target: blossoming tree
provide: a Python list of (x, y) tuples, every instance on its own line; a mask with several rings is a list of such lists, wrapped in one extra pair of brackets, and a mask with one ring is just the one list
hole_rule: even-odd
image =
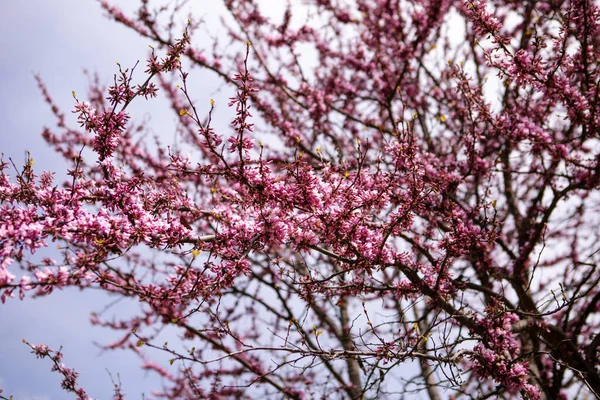
[[(266, 18), (263, 1), (226, 0), (228, 34), (209, 48), (194, 47), (201, 23), (180, 4), (154, 9), (144, 0), (135, 16), (101, 0), (111, 17), (155, 42), (145, 70), (120, 68), (109, 90), (94, 86), (85, 102), (74, 94), (79, 126), (71, 126), (40, 81), (43, 94), (57, 117), (57, 126), (43, 136), (70, 164), (68, 182), (56, 183), (51, 172), (36, 172), (30, 160), (23, 166), (4, 159), (0, 167), (0, 293), (2, 302), (49, 295), (56, 289), (72, 286), (140, 300), (138, 315), (107, 320), (93, 313), (91, 322), (123, 333), (120, 341), (105, 344), (110, 349), (131, 349), (143, 359), (143, 367), (163, 377), (153, 396), (166, 399), (233, 398), (355, 399), (378, 398), (505, 398), (550, 399), (600, 396), (600, 270), (598, 217), (600, 210), (600, 10), (594, 1), (310, 0), (290, 3), (281, 18)], [(164, 92), (180, 119), (178, 148), (142, 141), (145, 125), (127, 112), (129, 104), (148, 100)], [(213, 121), (214, 101), (192, 89), (197, 68), (207, 69), (236, 91), (230, 102), (232, 121), (230, 129), (216, 130)], [(77, 383), (77, 373), (62, 364), (63, 354), (42, 344), (28, 344), (36, 355), (50, 358), (66, 390), (85, 400), (89, 396)], [(156, 335), (167, 326), (179, 333), (180, 343), (160, 343)], [(51, 241), (61, 244), (58, 258), (37, 257)], [(152, 361), (157, 353), (168, 353), (168, 363)], [(125, 398), (118, 386), (114, 398)]]

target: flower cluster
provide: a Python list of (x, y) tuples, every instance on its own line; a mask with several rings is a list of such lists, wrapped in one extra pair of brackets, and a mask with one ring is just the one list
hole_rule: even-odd
[(530, 374), (528, 363), (516, 360), (519, 354), (519, 346), (512, 332), (512, 325), (520, 320), (516, 315), (503, 310), (503, 304), (495, 298), (492, 303), (486, 310), (487, 318), (478, 321), (484, 329), (484, 337), (482, 343), (478, 343), (474, 348), (475, 361), (473, 366), (479, 376), (486, 377), (491, 377), (510, 393), (524, 392), (527, 398), (534, 399), (540, 399), (540, 389), (527, 382)]
[(77, 381), (79, 373), (70, 368), (66, 367), (62, 361), (64, 357), (60, 350), (56, 351), (51, 349), (45, 344), (37, 345), (33, 345), (23, 340), (23, 342), (31, 348), (33, 353), (39, 358), (49, 358), (53, 363), (52, 371), (58, 372), (63, 377), (61, 385), (66, 392), (75, 393), (77, 400), (94, 400), (87, 395), (86, 391), (78, 386)]

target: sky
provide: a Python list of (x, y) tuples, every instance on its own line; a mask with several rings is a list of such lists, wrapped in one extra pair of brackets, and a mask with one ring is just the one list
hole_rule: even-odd
[[(96, 0), (64, 0), (51, 2), (44, 0), (30, 0), (25, 2), (0, 1), (0, 47), (3, 53), (0, 57), (0, 150), (5, 160), (12, 158), (17, 165), (22, 165), (26, 151), (31, 152), (37, 172), (48, 170), (57, 172), (57, 177), (65, 176), (65, 163), (42, 141), (41, 132), (45, 126), (54, 127), (54, 120), (49, 108), (44, 102), (34, 79), (34, 74), (40, 75), (57, 103), (67, 115), (73, 107), (72, 91), (76, 92), (79, 99), (84, 99), (88, 83), (82, 69), (97, 73), (107, 84), (117, 70), (116, 61), (125, 66), (133, 66), (138, 59), (143, 65), (151, 43), (105, 17)], [(129, 399), (142, 399), (142, 390), (157, 386), (156, 375), (147, 376), (139, 367), (140, 359), (126, 352), (101, 353), (93, 342), (107, 343), (112, 332), (89, 326), (89, 312), (101, 310), (111, 299), (99, 293), (70, 290), (54, 293), (50, 296), (36, 300), (9, 299), (5, 305), (0, 304), (0, 388), (5, 396), (13, 395), (15, 400), (55, 400), (73, 397), (60, 390), (60, 375), (50, 371), (52, 361), (36, 359), (22, 339), (34, 344), (44, 343), (56, 349), (62, 346), (65, 364), (80, 372), (80, 383), (92, 397), (99, 399), (111, 399), (112, 385), (107, 369), (115, 378), (119, 374), (122, 387)], [(161, 102), (144, 105), (143, 112), (152, 115), (153, 130), (166, 137), (173, 136), (175, 116), (159, 113)], [(207, 97), (214, 92), (217, 81), (202, 79), (208, 83), (199, 85), (200, 91)], [(202, 12), (211, 16), (218, 3), (204, 3)], [(125, 8), (135, 6), (138, 1), (125, 0), (117, 2)], [(120, 308), (134, 308), (132, 304), (120, 304)]]

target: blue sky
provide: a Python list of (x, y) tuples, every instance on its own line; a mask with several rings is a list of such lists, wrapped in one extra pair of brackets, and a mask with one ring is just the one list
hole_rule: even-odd
[[(0, 1), (0, 44), (3, 53), (0, 59), (0, 119), (2, 123), (0, 134), (0, 152), (4, 153), (4, 160), (11, 156), (17, 165), (21, 164), (28, 149), (34, 159), (36, 171), (48, 170), (57, 172), (57, 177), (64, 177), (65, 166), (61, 159), (42, 141), (41, 132), (44, 126), (54, 127), (53, 116), (39, 93), (33, 74), (40, 74), (57, 103), (67, 115), (73, 107), (72, 90), (82, 99), (86, 97), (87, 81), (82, 69), (98, 73), (104, 82), (109, 82), (116, 69), (115, 61), (125, 66), (133, 66), (138, 59), (143, 64), (148, 52), (149, 41), (107, 19), (95, 0), (64, 0), (53, 2), (38, 0), (23, 2)], [(155, 375), (146, 376), (139, 368), (139, 358), (124, 352), (101, 354), (93, 342), (107, 343), (112, 332), (90, 326), (88, 319), (90, 311), (98, 311), (111, 300), (96, 292), (82, 292), (70, 289), (38, 300), (25, 300), (11, 299), (4, 305), (0, 304), (0, 386), (5, 396), (14, 395), (15, 400), (54, 400), (74, 397), (60, 390), (60, 376), (50, 371), (50, 360), (38, 360), (20, 340), (25, 339), (33, 344), (45, 343), (54, 348), (63, 347), (65, 364), (81, 373), (80, 382), (92, 397), (99, 399), (111, 399), (112, 385), (106, 368), (115, 376), (119, 373), (123, 388), (129, 399), (142, 399), (141, 392), (160, 384)], [(158, 114), (161, 102), (144, 105), (144, 112), (152, 114), (153, 130), (167, 137), (173, 137), (175, 117), (170, 114)], [(200, 97), (208, 96), (216, 87), (199, 86), (203, 93)], [(129, 0), (116, 2), (122, 5), (135, 6), (138, 2)], [(120, 309), (133, 309), (134, 304), (119, 304)], [(212, 13), (211, 6), (202, 8), (204, 13)], [(212, 86), (219, 85), (213, 77)]]

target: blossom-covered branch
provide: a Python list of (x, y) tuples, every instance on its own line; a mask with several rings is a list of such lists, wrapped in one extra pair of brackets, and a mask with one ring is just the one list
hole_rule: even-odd
[[(36, 173), (31, 156), (22, 167), (6, 159), (0, 166), (0, 295), (3, 302), (15, 296), (43, 296), (63, 287), (97, 288), (114, 295), (139, 300), (139, 314), (106, 319), (94, 312), (91, 322), (122, 333), (119, 340), (106, 344), (106, 349), (127, 349), (141, 356), (143, 368), (162, 376), (163, 386), (153, 395), (167, 399), (226, 398), (394, 398), (419, 393), (430, 398), (501, 398), (550, 399), (599, 394), (600, 253), (598, 224), (600, 175), (600, 12), (597, 4), (587, 0), (564, 2), (317, 0), (287, 6), (282, 15), (269, 16), (262, 1), (225, 0), (224, 35), (201, 48), (202, 24), (179, 3), (154, 9), (145, 0), (131, 17), (105, 0), (100, 3), (113, 19), (154, 42), (145, 73), (121, 67), (107, 91), (93, 81), (88, 102), (75, 101), (79, 126), (70, 127), (40, 79), (42, 93), (57, 118), (56, 130), (46, 130), (43, 137), (70, 163), (69, 180), (58, 186), (49, 172)], [(141, 140), (146, 123), (129, 114), (129, 103), (154, 97), (164, 92), (179, 120), (178, 147)], [(230, 129), (215, 129), (215, 101), (194, 91), (197, 67), (210, 72), (232, 89)], [(179, 333), (180, 343), (160, 343), (160, 333), (166, 326)], [(37, 257), (52, 240), (60, 243), (60, 257)], [(167, 364), (152, 360), (156, 353), (168, 353)]]

